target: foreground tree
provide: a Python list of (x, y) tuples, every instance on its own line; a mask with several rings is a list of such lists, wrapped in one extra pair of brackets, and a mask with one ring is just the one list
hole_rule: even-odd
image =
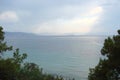
[(95, 68), (91, 68), (90, 71), (88, 78), (90, 80), (120, 80), (120, 30), (118, 30), (118, 35), (114, 36), (111, 38), (109, 37), (106, 39), (105, 40), (103, 48), (101, 50), (101, 54), (105, 57), (101, 59), (100, 60), (98, 64)]
[(2, 54), (7, 51), (12, 51), (12, 49), (13, 51), (12, 46), (8, 46), (7, 44), (8, 43), (4, 41), (4, 36), (5, 32), (4, 34), (3, 29), (0, 25), (0, 80), (12, 80), (16, 79), (17, 75), (19, 72), (19, 70), (21, 66), (21, 64), (23, 61), (27, 56), (27, 54), (24, 54), (26, 53), (20, 55), (19, 53), (19, 49), (16, 49), (13, 54), (13, 57), (5, 59), (1, 56), (4, 56)]
[(2, 54), (2, 53), (7, 51), (8, 49), (8, 51), (12, 50), (12, 46), (7, 46), (6, 42), (4, 42), (4, 34), (2, 26), (0, 26), (0, 58)]

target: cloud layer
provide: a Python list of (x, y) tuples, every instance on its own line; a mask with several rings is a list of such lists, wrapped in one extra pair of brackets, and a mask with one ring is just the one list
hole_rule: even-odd
[(114, 34), (119, 27), (120, 15), (119, 16), (120, 12), (119, 10), (120, 8), (120, 1), (118, 0), (108, 0), (110, 1), (102, 0), (62, 0), (58, 1), (54, 0), (34, 0), (36, 1), (30, 0), (9, 0), (11, 1), (2, 0), (1, 3), (2, 3), (0, 9), (0, 25), (2, 25), (4, 27), (5, 31), (20, 32), (27, 32), (39, 34), (50, 34), (54, 35), (63, 34), (94, 34), (92, 35), (101, 34)]
[(0, 13), (0, 21), (7, 22), (15, 22), (19, 20), (19, 19), (17, 15), (14, 11), (8, 11)]
[[(59, 19), (52, 20), (36, 25), (36, 27), (33, 32), (33, 33), (42, 34), (40, 33), (44, 34), (46, 33), (49, 34), (69, 34), (67, 33), (76, 34), (83, 34), (87, 33), (91, 31), (91, 29), (95, 23), (96, 23), (100, 16), (103, 10), (102, 11), (102, 7), (96, 7), (92, 8), (93, 9), (86, 11), (88, 12), (80, 15), (76, 15), (72, 18), (66, 19), (62, 18), (62, 19), (57, 18)], [(69, 8), (65, 9), (68, 10), (68, 9)]]

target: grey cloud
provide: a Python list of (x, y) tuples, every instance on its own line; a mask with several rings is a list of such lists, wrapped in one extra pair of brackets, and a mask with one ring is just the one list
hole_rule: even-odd
[[(2, 24), (8, 26), (6, 29), (7, 29), (8, 27), (9, 31), (12, 31), (19, 30), (19, 27), (23, 27), (25, 29), (24, 31), (29, 28), (30, 30), (31, 26), (32, 26), (39, 23), (47, 22), (51, 20), (61, 19), (59, 18), (66, 19), (70, 19), (79, 15), (80, 16), (82, 17), (82, 14), (88, 13), (86, 12), (91, 8), (89, 7), (100, 6), (102, 7), (104, 12), (103, 13), (100, 18), (98, 22), (93, 29), (95, 29), (96, 28), (102, 30), (100, 31), (101, 33), (103, 29), (112, 29), (114, 28), (109, 25), (115, 24), (113, 25), (118, 25), (120, 20), (120, 15), (119, 17), (120, 11), (119, 12), (120, 7), (120, 0), (1, 0), (0, 3), (1, 7), (0, 8), (0, 12), (9, 11), (15, 11), (20, 17), (20, 21), (16, 24)], [(13, 26), (10, 30), (9, 27), (9, 26)], [(22, 29), (21, 31), (23, 31)], [(13, 28), (15, 29), (12, 29)], [(97, 30), (96, 31), (97, 33)]]

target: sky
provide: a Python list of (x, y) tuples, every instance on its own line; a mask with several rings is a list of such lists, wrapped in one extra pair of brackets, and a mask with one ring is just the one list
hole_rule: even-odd
[(1, 25), (4, 29), (4, 31), (11, 32), (22, 32), (38, 34), (43, 35), (69, 35), (67, 34), (74, 35), (112, 35), (117, 34), (117, 30), (120, 29), (120, 0), (0, 0), (0, 27)]

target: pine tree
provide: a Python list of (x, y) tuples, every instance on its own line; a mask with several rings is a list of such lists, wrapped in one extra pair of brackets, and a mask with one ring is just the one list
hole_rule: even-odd
[[(9, 51), (12, 50), (12, 46), (7, 46), (7, 44), (4, 40), (4, 34), (2, 26), (0, 26), (0, 55), (3, 54), (3, 52)], [(0, 57), (1, 57), (2, 56), (0, 56)]]
[(90, 80), (120, 80), (120, 30), (118, 30), (118, 35), (113, 36), (112, 38), (108, 37), (109, 38), (105, 39), (103, 49), (102, 47), (101, 52), (102, 56), (104, 56), (104, 59), (100, 59), (99, 63), (98, 64), (95, 68), (91, 68), (90, 71), (88, 78)]

